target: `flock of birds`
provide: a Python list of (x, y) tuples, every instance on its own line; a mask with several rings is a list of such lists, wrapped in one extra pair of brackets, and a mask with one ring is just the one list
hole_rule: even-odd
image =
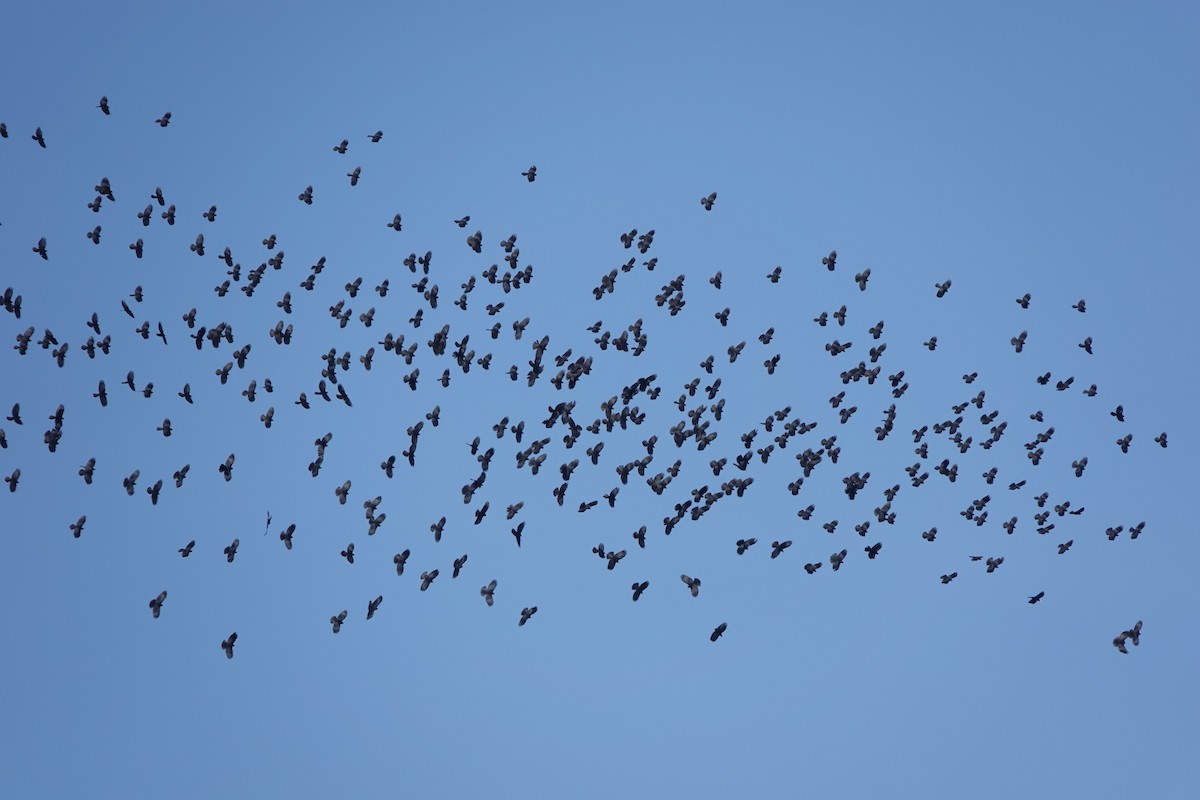
[[(563, 452), (582, 444), (583, 454), (546, 469), (562, 479), (549, 495), (561, 507), (582, 463), (598, 468), (607, 443), (600, 435), (644, 425), (647, 415), (639, 403), (673, 404), (682, 416), (675, 425), (642, 439), (643, 456), (614, 466), (617, 482), (609, 492), (579, 502), (579, 514), (603, 504), (615, 508), (618, 495), (636, 475), (655, 496), (662, 496), (685, 469), (681, 458), (657, 472), (650, 471), (663, 445), (700, 453), (715, 447), (725, 406), (717, 355), (708, 355), (677, 399), (660, 396), (664, 389), (652, 372), (615, 389), (592, 420), (581, 419), (573, 399), (550, 404), (546, 419), (528, 419), (529, 427), (560, 432)], [(713, 480), (698, 479), (660, 522), (663, 535), (699, 519), (725, 498), (742, 498), (756, 481), (750, 470), (756, 460), (765, 465), (791, 447), (801, 473), (785, 487), (795, 497), (818, 467), (832, 470), (842, 452), (836, 434), (803, 438), (819, 426), (788, 407), (773, 411), (751, 429), (735, 433), (740, 446), (707, 462)], [(422, 345), (415, 333), (426, 315), (439, 310), (439, 284), (432, 282), (432, 252), (404, 259), (422, 306), (407, 320), (414, 334), (386, 333), (377, 345), (406, 365), (403, 385), (417, 393), (422, 367), (436, 375), (434, 382), (448, 388), (455, 371), (491, 368), (492, 353), (480, 355), (471, 345), (473, 334), (445, 324)], [(963, 455), (973, 447), (989, 450), (1000, 442), (1009, 425), (996, 409), (985, 411), (986, 391), (951, 406), (952, 415), (911, 430), (917, 460), (904, 471), (913, 490), (923, 485), (933, 472), (954, 484), (959, 476), (957, 463), (929, 458), (930, 440), (940, 436)], [(650, 338), (641, 319), (621, 330), (607, 330), (601, 320), (588, 327), (596, 349), (592, 354), (551, 354), (548, 334), (532, 340), (527, 370), (515, 365), (494, 374), (567, 393), (592, 372), (593, 357), (614, 351), (637, 357), (647, 350)], [(497, 450), (483, 439), (511, 437), (515, 467), (538, 476), (554, 449), (552, 435), (534, 439), (525, 420), (505, 416), (494, 424), (484, 422), (468, 448), (480, 471), (461, 487), (464, 505), (471, 505), (486, 485)], [(884, 377), (880, 363), (887, 346), (882, 319), (867, 330), (866, 357), (840, 373), (843, 387), (827, 401), (839, 424), (848, 424), (859, 408), (846, 398), (851, 384), (881, 385), (897, 401), (910, 389), (902, 369)], [(246, 365), (253, 347), (225, 321), (207, 327), (194, 307), (180, 318), (195, 350), (231, 350), (214, 374), (223, 387)], [(463, 281), (454, 307), (466, 313), (471, 293), (484, 284), (506, 297), (534, 281), (533, 266), (521, 263), (515, 234), (499, 241), (507, 268), (495, 264)], [(269, 270), (282, 271), (284, 256), (273, 233), (261, 242), (271, 258), (245, 271), (227, 246), (217, 254), (228, 275), (213, 291), (221, 299), (236, 287), (249, 299), (263, 285)], [(343, 377), (356, 359), (333, 348), (325, 354), (315, 390), (300, 392), (294, 403), (301, 412), (316, 401), (354, 406)], [(619, 277), (638, 268), (654, 272), (659, 259), (649, 256), (656, 232), (633, 229), (618, 236), (622, 248), (640, 253), (602, 275), (591, 294), (596, 302), (615, 292)], [(41, 321), (18, 331), (13, 349), (21, 357), (42, 348), (63, 369), (71, 349)], [(378, 465), (389, 479), (405, 464), (414, 468), (425, 423), (438, 428), (441, 411), (437, 405), (406, 430), (407, 448)], [(355, 321), (368, 329), (378, 320), (374, 306), (355, 316), (347, 303), (365, 292), (362, 277), (345, 284), (345, 296), (328, 309), (342, 330)], [(882, 491), (882, 500), (853, 531), (865, 539), (872, 526), (895, 526), (897, 514), (892, 505), (902, 488), (897, 482)], [(1050, 516), (1083, 515), (1066, 500), (1052, 504), (1048, 490), (1036, 495), (1035, 532), (1044, 536), (1056, 528)], [(79, 348), (90, 360), (120, 348), (95, 311), (85, 323), (90, 335)], [(158, 218), (174, 226), (178, 210), (157, 187), (136, 217), (146, 229)], [(994, 466), (980, 476), (987, 489), (958, 513), (981, 528), (988, 522), (990, 495), (998, 470)], [(685, 275), (667, 279), (654, 303), (673, 318), (685, 309)], [(1023, 444), (1030, 466), (1038, 466), (1056, 430), (1050, 425)], [(58, 405), (41, 442), (55, 453), (65, 433), (65, 405)], [(107, 176), (96, 183), (90, 209), (97, 214), (117, 199)], [(853, 471), (840, 480), (851, 502), (871, 483), (871, 472)], [(363, 502), (369, 537), (385, 522), (381, 496)], [(14, 320), (24, 320), (20, 290), (8, 287), (0, 298), (0, 307)], [(520, 547), (526, 522), (516, 520), (526, 503), (507, 504), (505, 517), (516, 547)], [(631, 553), (600, 544), (591, 551), (614, 571)], [(891, 402), (874, 432), (879, 443), (893, 435), (898, 408)], [(814, 317), (816, 327), (847, 326), (847, 306)], [(1141, 620), (1112, 640), (1119, 653), (1140, 642)], [(282, 346), (290, 344), (294, 326), (281, 320), (267, 331), (268, 340)], [(154, 336), (169, 345), (165, 324), (145, 321), (133, 331), (144, 340)], [(333, 433), (315, 439), (316, 454), (307, 471), (317, 478)], [(1108, 526), (1104, 536), (1137, 539), (1146, 524)], [(311, 293), (327, 262), (323, 256), (313, 264), (298, 288)], [(252, 403), (259, 392), (274, 394), (273, 382), (250, 380), (241, 395)], [(156, 391), (152, 383), (139, 385), (132, 369), (119, 384), (148, 398)], [(287, 317), (302, 300), (285, 290), (273, 307)], [(823, 348), (830, 357), (840, 357), (856, 344), (833, 337)], [(508, 324), (515, 341), (522, 341), (532, 323), (528, 316)], [(485, 236), (479, 229), (464, 237), (470, 252), (482, 254)], [(849, 557), (849, 548), (839, 548), (827, 558), (830, 569), (838, 572)], [(378, 354), (374, 345), (358, 355), (356, 363), (369, 372)], [(392, 557), (397, 576), (403, 576), (412, 551), (406, 548)], [(494, 605), (498, 583), (494, 578), (479, 589), (488, 608)], [(164, 589), (148, 603), (154, 618), (159, 618), (169, 597)], [(40, 260), (51, 260), (51, 245), (44, 236), (30, 249)], [(141, 477), (138, 469), (122, 479), (123, 491), (134, 497)], [(10, 493), (18, 492), (23, 474), (17, 466), (3, 479)], [(291, 524), (277, 534), (284, 548), (291, 551), (298, 526)], [(771, 541), (770, 559), (778, 559), (794, 544), (791, 539)], [(236, 454), (215, 467), (226, 482), (234, 478)], [(682, 573), (681, 582), (693, 598), (699, 595), (702, 580)], [(987, 574), (1000, 569), (1005, 557), (978, 555)], [(165, 483), (161, 479), (141, 488), (156, 506)], [(18, 401), (5, 418), (16, 430), (26, 424)], [(745, 535), (732, 545), (739, 557), (749, 552), (758, 539)], [(428, 590), (441, 573), (435, 568), (420, 572), (420, 591)], [(91, 486), (98, 466), (93, 456), (77, 472)], [(647, 548), (650, 525), (643, 524), (631, 535), (639, 549)], [(492, 505), (487, 499), (472, 509), (474, 524), (481, 525)], [(332, 493), (345, 506), (354, 483), (345, 479)], [(734, 364), (748, 347), (745, 341), (727, 347), (728, 364)], [(783, 353), (773, 353), (761, 362), (768, 375), (774, 375)], [(866, 291), (872, 270), (865, 268), (853, 275), (858, 291)], [(979, 414), (979, 442), (964, 416), (972, 405)], [(110, 401), (105, 380), (90, 395), (104, 408)], [(189, 246), (189, 252), (204, 258), (207, 244), (201, 232)], [(883, 540), (861, 547), (868, 560), (882, 556)], [(485, 303), (486, 321), (501, 316), (504, 301)], [(440, 542), (448, 520), (445, 515), (429, 527), (435, 542)], [(830, 273), (840, 268), (836, 249), (819, 260)], [(334, 635), (348, 622), (348, 609), (329, 618)], [(233, 631), (219, 645), (230, 660), (239, 635)], [(635, 580), (630, 587), (636, 603), (649, 588), (649, 580)], [(499, 319), (482, 329), (495, 341), (506, 328)], [(230, 564), (236, 559), (240, 539), (234, 538), (222, 551)], [(371, 620), (384, 602), (381, 594), (367, 603), (366, 619)], [(800, 521), (812, 521), (817, 506), (810, 503), (796, 511)], [(522, 607), (516, 624), (526, 626), (539, 608)], [(75, 539), (84, 535), (86, 514), (68, 526)], [(704, 213), (715, 210), (717, 192), (699, 198)], [(1083, 475), (1089, 460), (1082, 456), (1070, 464), (1076, 478)], [(1021, 354), (1029, 335), (1024, 329), (1009, 342)], [(933, 286), (936, 298), (946, 297), (953, 283), (948, 279)], [(173, 423), (166, 417), (155, 428), (165, 438), (172, 437)], [(345, 173), (351, 187), (364, 178), (361, 165)], [(757, 339), (764, 349), (770, 346), (776, 330), (768, 327)], [(466, 553), (453, 561), (452, 576), (457, 578), (469, 559)], [(183, 487), (191, 464), (173, 473), (174, 486)], [(258, 419), (269, 430), (277, 413), (272, 405)], [(98, 223), (86, 236), (99, 247), (104, 229)], [(147, 245), (140, 237), (128, 247), (141, 260)], [(386, 278), (373, 289), (382, 301), (392, 289)], [(190, 382), (177, 391), (181, 403), (192, 404)], [(1074, 376), (1056, 380), (1055, 389), (1063, 393), (1073, 386)], [(339, 555), (353, 565), (356, 545), (349, 542)], [(312, 184), (297, 196), (307, 206), (315, 202)], [(712, 315), (723, 329), (729, 322), (728, 306)], [(1115, 440), (1123, 454), (1131, 448), (1132, 433)], [(30, 137), (40, 148), (49, 147), (40, 127)], [(722, 620), (709, 635), (714, 643), (728, 630)], [(724, 277), (718, 270), (707, 282), (719, 293)], [(809, 576), (823, 567), (825, 559), (802, 565)], [(1000, 524), (1011, 535), (1020, 520), (1015, 515)], [(211, 223), (219, 211), (213, 204), (199, 216)], [(782, 266), (764, 276), (773, 284), (783, 279)], [(194, 539), (177, 550), (181, 558), (193, 555)], [(400, 233), (403, 219), (396, 213), (386, 226)], [(169, 111), (153, 121), (164, 129), (173, 121)], [(535, 183), (538, 167), (531, 166), (519, 175)], [(1126, 422), (1122, 405), (1110, 412), (1119, 425)], [(120, 311), (136, 320), (132, 306), (121, 298)], [(1078, 347), (1092, 356), (1094, 341), (1089, 336)], [(835, 535), (839, 522), (832, 518), (820, 527)], [(351, 143), (343, 139), (332, 150), (345, 156)], [(939, 531), (933, 526), (919, 535), (932, 543)], [(472, 218), (463, 215), (452, 223), (466, 231)], [(97, 106), (105, 116), (113, 113), (106, 96)], [(1075, 542), (1070, 538), (1056, 546), (1064, 556)], [(381, 129), (365, 137), (375, 145), (384, 139)], [(958, 579), (957, 571), (940, 575), (942, 585)], [(1007, 484), (1013, 493), (1027, 485), (1024, 478)], [(9, 434), (0, 428), (0, 448), (9, 448)], [(1026, 293), (1015, 302), (1028, 310), (1032, 296)], [(1088, 311), (1083, 298), (1071, 307), (1081, 315)], [(932, 352), (939, 344), (935, 335), (923, 343)], [(14, 434), (12, 442), (22, 448), (32, 443)], [(1038, 604), (1047, 594), (1039, 590), (1027, 603)], [(1036, 379), (1044, 387), (1054, 379), (1047, 372)], [(130, 296), (137, 305), (144, 297), (140, 286)], [(962, 375), (963, 384), (974, 384), (978, 373)], [(1082, 394), (1094, 398), (1098, 390), (1093, 383)], [(1153, 442), (1168, 447), (1164, 431)], [(8, 139), (8, 127), (0, 122), (0, 137)], [(1045, 424), (1039, 410), (1029, 419)]]

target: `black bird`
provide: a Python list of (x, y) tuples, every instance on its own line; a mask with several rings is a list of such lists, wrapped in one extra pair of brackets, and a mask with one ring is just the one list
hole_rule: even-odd
[(46, 148), (46, 144), (42, 130), (39, 126), (31, 137), (35, 141), (44, 149)]
[(493, 606), (494, 602), (494, 593), (497, 586), (497, 582), (494, 578), (490, 583), (480, 588), (480, 593), (489, 607)]
[(233, 658), (233, 649), (236, 642), (238, 634), (233, 631), (228, 638), (222, 641), (221, 646), (229, 660)]
[(422, 572), (421, 579), (420, 591), (426, 591), (433, 581), (439, 575), (439, 570), (435, 569), (429, 572)]
[(958, 576), (958, 572), (954, 572), (949, 574), (943, 574), (940, 578), (941, 584), (948, 584)]
[(687, 586), (693, 597), (697, 597), (698, 595), (701, 583), (700, 579), (695, 579), (690, 577), (685, 574), (681, 574), (681, 579)]
[(452, 578), (457, 578), (468, 559), (468, 555), (464, 554), (463, 556), (454, 560), (453, 567)]
[(235, 538), (230, 545), (226, 546), (223, 551), (227, 559), (227, 563), (232, 563), (235, 558), (239, 544), (239, 539)]
[(167, 597), (167, 592), (164, 590), (149, 602), (149, 606), (152, 611), (153, 618), (158, 619), (164, 602)]
[(713, 192), (706, 196), (701, 198), (700, 199), (700, 203), (706, 211), (711, 211), (714, 203), (717, 197), (717, 192)]
[(537, 606), (527, 607), (522, 609), (518, 625), (519, 627), (524, 626), (529, 619), (537, 612)]
[(772, 542), (772, 552), (770, 557), (773, 559), (777, 558), (783, 551), (792, 545), (792, 540), (787, 540), (782, 542), (776, 541)]
[(340, 555), (347, 560), (350, 565), (354, 563), (354, 543), (349, 543), (344, 550), (340, 551)]
[(1045, 595), (1045, 591), (1041, 591), (1028, 599), (1028, 604), (1035, 604), (1042, 600)]
[(738, 555), (742, 555), (752, 546), (757, 542), (756, 538), (752, 537), (747, 539), (740, 539), (736, 541), (737, 553)]
[(99, 104), (97, 107), (106, 115), (110, 115), (110, 109), (107, 96), (101, 96)]
[(195, 540), (191, 540), (185, 547), (179, 549), (178, 551), (181, 555), (181, 557), (186, 558), (190, 555), (195, 545)]
[(402, 552), (394, 555), (393, 560), (396, 570), (397, 576), (402, 576), (407, 562), (411, 554), (410, 549), (406, 549)]
[(367, 620), (371, 620), (381, 604), (383, 599), (382, 595), (379, 595), (375, 600), (369, 601), (367, 612)]
[(86, 515), (83, 515), (74, 523), (69, 526), (74, 538), (80, 538), (86, 521)]
[(332, 150), (340, 154), (346, 154), (349, 143), (349, 140), (343, 139), (340, 144), (335, 146)]
[(41, 237), (36, 246), (32, 248), (32, 251), (40, 256), (44, 260), (48, 260), (47, 245), (47, 241), (45, 237)]
[(531, 183), (535, 181), (537, 172), (537, 166), (530, 166), (528, 170), (520, 174), (528, 179), (526, 180)]
[(332, 630), (334, 634), (339, 633), (342, 625), (348, 616), (348, 611), (343, 609), (343, 611), (329, 619), (332, 626)]
[(727, 628), (727, 622), (722, 622), (714, 629), (710, 636), (710, 641), (715, 642), (724, 634)]
[(159, 118), (155, 120), (156, 124), (163, 128), (167, 127), (171, 120), (172, 115), (171, 112), (166, 112)]
[(511, 533), (515, 539), (518, 547), (520, 547), (522, 535), (525, 525), (524, 520), (515, 528), (511, 529)]
[(649, 581), (644, 581), (640, 583), (634, 582), (631, 586), (633, 593), (632, 598), (635, 603), (638, 600), (642, 594), (649, 586)]
[(296, 528), (296, 524), (290, 524), (286, 529), (279, 534), (279, 538), (284, 544), (286, 549), (291, 551), (292, 547), (293, 537)]
[(382, 139), (383, 133), (380, 129), (374, 133), (368, 136), (369, 140), (373, 143), (377, 143)]

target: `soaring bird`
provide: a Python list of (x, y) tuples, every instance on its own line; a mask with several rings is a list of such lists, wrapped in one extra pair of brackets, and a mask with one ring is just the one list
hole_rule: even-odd
[(381, 604), (383, 599), (382, 595), (378, 595), (376, 599), (369, 601), (367, 612), (367, 620), (371, 620)]
[(640, 583), (634, 582), (631, 586), (633, 593), (632, 598), (635, 603), (649, 586), (649, 581), (644, 581)]
[(698, 595), (701, 584), (701, 580), (692, 578), (683, 573), (680, 578), (687, 586), (693, 597), (697, 597)]
[(717, 197), (717, 192), (713, 192), (708, 195), (700, 198), (700, 203), (706, 211), (711, 211), (714, 203)]
[(195, 540), (190, 540), (185, 547), (179, 549), (178, 551), (181, 555), (181, 557), (186, 558), (190, 555), (195, 545)]
[(537, 606), (527, 607), (522, 609), (518, 625), (519, 627), (524, 626), (529, 619), (538, 611)]
[(102, 96), (97, 107), (106, 115), (110, 115), (110, 108), (107, 96)]
[(497, 586), (497, 581), (493, 579), (490, 583), (480, 588), (480, 593), (489, 607), (493, 606), (494, 600), (494, 593)]
[(528, 179), (526, 180), (531, 183), (535, 181), (537, 172), (537, 166), (530, 166), (528, 170), (520, 174)]
[(239, 545), (239, 539), (235, 538), (230, 545), (226, 546), (223, 551), (227, 559), (228, 564), (234, 561)]
[(167, 596), (167, 591), (163, 590), (156, 597), (149, 602), (149, 606), (155, 619), (159, 618), (162, 606)]
[(339, 633), (342, 625), (348, 616), (348, 610), (344, 610), (329, 619), (332, 626), (332, 632), (335, 634)]
[(715, 642), (723, 635), (727, 628), (727, 622), (722, 622), (714, 629), (710, 636), (710, 641)]
[(233, 658), (233, 649), (238, 637), (237, 633), (233, 631), (228, 638), (222, 641), (221, 646), (229, 660)]
[(1045, 591), (1041, 591), (1033, 596), (1029, 597), (1028, 602), (1030, 604), (1035, 604), (1039, 602), (1043, 599), (1045, 595)]
[(166, 112), (159, 118), (154, 121), (162, 128), (166, 128), (169, 124), (172, 116), (171, 112)]

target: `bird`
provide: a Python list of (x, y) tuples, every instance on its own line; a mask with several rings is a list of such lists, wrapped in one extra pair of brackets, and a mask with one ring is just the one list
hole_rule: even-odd
[(494, 605), (494, 593), (497, 586), (497, 581), (494, 579), (480, 589), (480, 594), (484, 599), (485, 603), (490, 607)]
[(740, 539), (736, 541), (737, 554), (742, 555), (753, 545), (757, 542), (756, 538), (752, 537), (747, 539)]
[(149, 606), (152, 611), (153, 618), (158, 619), (164, 602), (167, 597), (167, 591), (163, 590), (149, 602)]
[(45, 139), (41, 128), (39, 126), (31, 137), (41, 148), (45, 149), (46, 147)]
[(1036, 595), (1029, 597), (1028, 602), (1030, 605), (1035, 604), (1039, 602), (1043, 599), (1045, 595), (1045, 591), (1039, 591)]
[(700, 579), (695, 579), (690, 577), (685, 574), (681, 574), (681, 579), (689, 589), (693, 597), (697, 597), (698, 595), (701, 583)]
[(711, 211), (714, 203), (717, 197), (717, 192), (713, 192), (708, 195), (700, 198), (700, 203), (706, 211)]
[(342, 610), (341, 612), (331, 617), (330, 621), (332, 628), (332, 632), (335, 634), (339, 633), (342, 625), (348, 616), (348, 610)]
[(777, 541), (772, 542), (772, 551), (770, 556), (771, 560), (776, 558), (786, 549), (792, 545), (792, 541), (790, 540), (781, 542)]
[(166, 128), (169, 124), (171, 120), (172, 116), (171, 112), (166, 112), (159, 118), (154, 121), (162, 128)]
[(518, 623), (518, 627), (523, 627), (528, 621), (538, 610), (537, 606), (527, 607), (522, 609)]
[(453, 561), (453, 567), (452, 578), (457, 578), (468, 559), (467, 553)]
[(234, 632), (221, 642), (221, 647), (224, 651), (228, 659), (233, 659), (233, 649), (238, 637), (238, 633)]
[(715, 642), (724, 634), (727, 628), (727, 622), (722, 622), (717, 626), (710, 635), (710, 641)]
[(350, 186), (357, 186), (361, 173), (361, 166), (356, 166), (353, 171), (345, 174), (350, 178)]
[(341, 154), (345, 154), (349, 145), (349, 141), (347, 139), (343, 139), (339, 144), (333, 147), (333, 151)]
[(86, 515), (81, 515), (77, 521), (69, 526), (74, 538), (80, 538), (87, 518)]
[(109, 104), (107, 96), (102, 96), (97, 107), (107, 116), (111, 113)]
[(226, 546), (223, 551), (226, 557), (228, 563), (232, 563), (236, 555), (239, 544), (239, 539), (235, 538), (230, 545)]
[(378, 143), (382, 139), (383, 133), (380, 129), (373, 134), (368, 135), (369, 140), (374, 143)]
[(354, 543), (349, 543), (340, 553), (342, 557), (346, 559), (348, 563), (353, 564), (354, 562)]
[(439, 575), (439, 570), (435, 569), (429, 572), (422, 572), (421, 579), (420, 591), (426, 591), (434, 580)]
[(180, 553), (181, 557), (185, 558), (189, 557), (191, 553), (195, 546), (195, 540), (190, 540), (183, 548), (179, 548), (178, 552)]
[(649, 581), (644, 581), (640, 583), (636, 582), (632, 583), (631, 588), (633, 592), (632, 599), (636, 603), (643, 593), (649, 587)]
[(371, 620), (381, 604), (383, 599), (382, 595), (378, 595), (376, 599), (370, 601), (369, 600), (366, 619)]
[(949, 574), (943, 574), (940, 578), (941, 584), (948, 584), (952, 581), (958, 576), (958, 572), (953, 572)]
[(537, 166), (530, 166), (527, 171), (521, 173), (523, 177), (526, 177), (527, 181), (531, 183), (535, 181), (537, 173)]

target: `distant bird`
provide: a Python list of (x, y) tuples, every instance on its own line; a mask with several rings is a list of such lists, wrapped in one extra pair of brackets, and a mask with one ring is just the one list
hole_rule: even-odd
[(1035, 604), (1039, 602), (1043, 599), (1045, 595), (1045, 591), (1041, 591), (1028, 599), (1028, 604)]
[(46, 149), (46, 144), (42, 130), (39, 126), (31, 137), (34, 141), (38, 143), (41, 148)]
[(747, 539), (740, 539), (736, 541), (737, 554), (742, 555), (753, 545), (757, 542), (756, 538), (752, 537)]
[(1016, 299), (1017, 304), (1018, 304), (1024, 309), (1028, 309), (1031, 298), (1031, 296), (1029, 293), (1025, 293), (1022, 297)]
[(528, 179), (526, 180), (531, 183), (535, 181), (537, 173), (537, 166), (530, 166), (528, 170), (520, 174)]
[(435, 569), (429, 572), (422, 572), (421, 579), (420, 591), (426, 591), (439, 574), (439, 570)]
[(340, 144), (333, 147), (333, 151), (341, 154), (345, 154), (349, 145), (349, 141), (347, 139), (343, 139)]
[(1084, 299), (1080, 299), (1077, 303), (1072, 305), (1072, 308), (1082, 313), (1086, 313), (1086, 303)]
[(537, 606), (527, 607), (522, 609), (518, 625), (520, 627), (524, 626), (529, 619), (538, 611)]
[(489, 607), (493, 606), (494, 600), (494, 593), (497, 586), (497, 582), (494, 578), (490, 583), (480, 588), (480, 595), (484, 598), (485, 602)]
[(517, 527), (511, 530), (511, 534), (515, 539), (518, 547), (522, 546), (521, 545), (522, 534), (526, 523), (522, 520)]
[(85, 515), (79, 517), (77, 521), (69, 526), (69, 528), (72, 533), (74, 538), (80, 538), (87, 518)]
[(710, 636), (710, 641), (715, 642), (724, 634), (727, 628), (727, 622), (722, 622), (714, 629)]
[(396, 231), (396, 232), (400, 232), (402, 228), (401, 214), (395, 214), (391, 222), (388, 223), (386, 227), (390, 228)]
[(329, 619), (332, 626), (332, 632), (335, 634), (339, 633), (342, 625), (348, 616), (348, 610), (344, 610)]
[(228, 564), (234, 561), (239, 545), (239, 539), (235, 538), (230, 545), (226, 546), (223, 551), (227, 559)]
[(943, 574), (940, 578), (941, 584), (948, 584), (958, 576), (958, 572), (954, 572), (949, 574)]
[(681, 579), (687, 586), (693, 597), (697, 597), (698, 595), (701, 583), (700, 579), (695, 579), (685, 575), (681, 575)]
[(164, 602), (167, 597), (167, 592), (164, 590), (149, 602), (149, 606), (152, 611), (153, 618), (158, 619)]
[(383, 133), (380, 129), (373, 134), (370, 134), (368, 137), (372, 143), (378, 143), (382, 139)]
[(238, 637), (237, 633), (233, 631), (228, 638), (222, 641), (221, 646), (229, 660), (233, 658), (233, 649)]
[(356, 166), (353, 171), (345, 174), (350, 178), (350, 184), (352, 187), (357, 185), (359, 179), (361, 174), (361, 166)]
[(367, 612), (367, 620), (371, 620), (381, 604), (383, 599), (382, 595), (379, 595), (375, 600), (369, 601)]
[(631, 586), (633, 592), (632, 599), (635, 603), (640, 598), (642, 594), (649, 586), (649, 581), (644, 581), (640, 583), (635, 581)]
[(936, 297), (940, 299), (947, 293), (951, 285), (951, 280), (947, 279), (943, 283), (935, 284), (937, 291)]
[(713, 192), (706, 196), (701, 198), (700, 199), (700, 203), (706, 211), (711, 211), (714, 203), (717, 197), (717, 192)]
[(463, 556), (454, 560), (453, 567), (452, 578), (457, 578), (468, 559), (468, 555), (464, 554)]
[(470, 220), (470, 216), (468, 215), (458, 219), (454, 220), (454, 223), (459, 227), (464, 229)]
[(162, 128), (166, 128), (169, 124), (172, 116), (171, 112), (166, 112), (159, 118), (154, 121)]
[(346, 559), (348, 563), (353, 564), (354, 562), (354, 543), (349, 543), (344, 550), (340, 552), (341, 556)]
[(194, 548), (195, 544), (195, 540), (190, 540), (185, 547), (179, 549), (178, 551), (183, 558), (187, 558), (191, 553)]
[(37, 245), (31, 249), (36, 254), (37, 254), (44, 260), (48, 260), (47, 245), (47, 241), (45, 237), (41, 237), (38, 241)]
[(782, 542), (776, 541), (772, 541), (772, 551), (770, 556), (771, 560), (776, 558), (786, 549), (792, 545), (792, 540), (787, 540)]

